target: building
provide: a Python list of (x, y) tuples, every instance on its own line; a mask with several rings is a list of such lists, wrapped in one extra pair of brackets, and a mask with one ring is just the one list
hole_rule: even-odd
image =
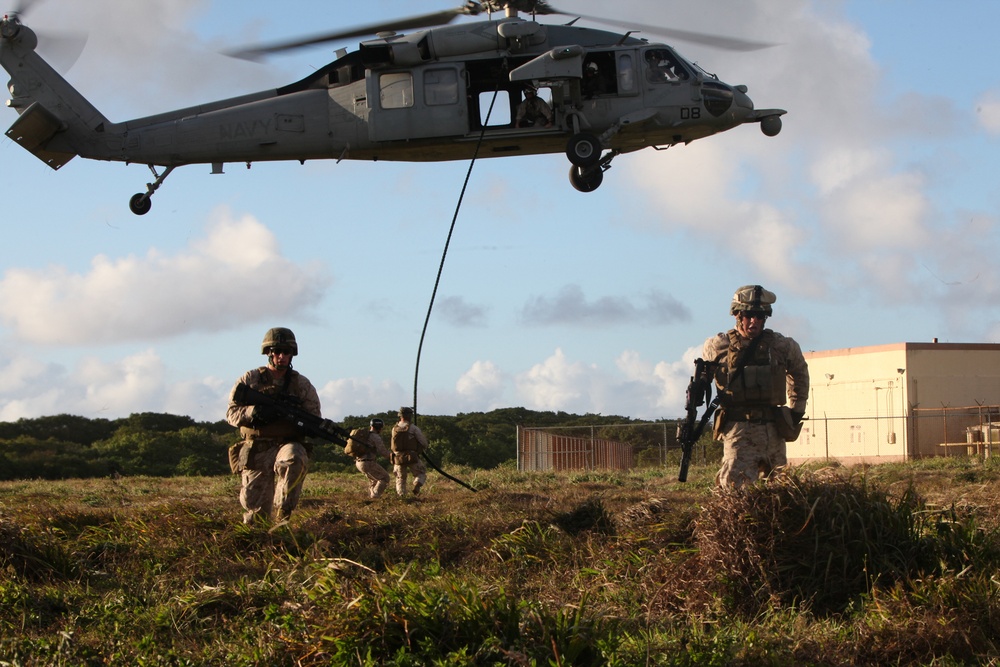
[(787, 452), (790, 464), (819, 459), (835, 459), (845, 463), (884, 462), (943, 455), (1000, 453), (1000, 344), (937, 343), (904, 343), (806, 353), (811, 383), (806, 422), (798, 440), (788, 443)]

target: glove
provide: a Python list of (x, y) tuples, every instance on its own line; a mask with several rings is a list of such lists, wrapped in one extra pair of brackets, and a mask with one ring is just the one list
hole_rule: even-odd
[(798, 425), (804, 418), (805, 413), (798, 411), (791, 411), (792, 420), (794, 425)]
[(278, 419), (281, 415), (280, 411), (276, 406), (268, 404), (253, 405), (250, 417), (250, 422), (252, 426), (261, 426), (272, 422)]

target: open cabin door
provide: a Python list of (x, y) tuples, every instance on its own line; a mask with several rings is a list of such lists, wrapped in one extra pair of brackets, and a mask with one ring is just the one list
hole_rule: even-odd
[(435, 64), (416, 68), (394, 71), (369, 71), (368, 76), (368, 99), (372, 101), (369, 119), (369, 138), (374, 141), (387, 141), (464, 135), (468, 132), (469, 124), (463, 68), (460, 64), (450, 65)]

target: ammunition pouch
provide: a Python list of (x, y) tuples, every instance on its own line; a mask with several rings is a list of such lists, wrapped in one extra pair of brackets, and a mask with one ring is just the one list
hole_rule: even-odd
[(713, 439), (722, 440), (722, 433), (728, 423), (747, 422), (760, 425), (780, 421), (781, 417), (777, 412), (780, 408), (767, 406), (765, 407), (731, 407), (720, 409), (716, 416), (713, 432)]
[(419, 456), (417, 452), (409, 450), (405, 451), (398, 451), (394, 453), (394, 465), (410, 465), (419, 462)]
[(801, 421), (796, 419), (790, 407), (786, 406), (775, 407), (775, 417), (774, 419), (778, 434), (781, 437), (787, 442), (791, 442), (799, 438), (803, 425)]
[(232, 473), (236, 474), (242, 471), (242, 468), (240, 462), (241, 451), (245, 441), (239, 441), (228, 448), (228, 459), (230, 468)]
[(268, 439), (261, 439), (249, 438), (232, 445), (229, 449), (229, 456), (230, 468), (234, 473), (238, 473), (248, 469), (255, 470), (255, 460), (258, 454), (279, 445), (279, 441)]

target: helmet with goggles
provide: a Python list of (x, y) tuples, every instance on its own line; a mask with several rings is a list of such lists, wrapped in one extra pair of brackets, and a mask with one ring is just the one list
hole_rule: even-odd
[(261, 353), (268, 356), (272, 350), (285, 351), (290, 352), (293, 356), (297, 355), (298, 351), (296, 339), (294, 334), (290, 329), (278, 327), (269, 329), (264, 336), (261, 346)]
[(731, 304), (730, 315), (757, 315), (768, 317), (772, 315), (772, 305), (776, 300), (776, 295), (759, 285), (746, 285), (741, 287), (735, 292)]

